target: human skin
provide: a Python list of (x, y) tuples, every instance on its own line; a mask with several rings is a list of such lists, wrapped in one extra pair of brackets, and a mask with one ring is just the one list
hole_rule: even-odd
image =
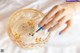
[[(66, 24), (66, 27), (59, 32), (59, 34), (61, 34), (65, 32), (69, 29), (72, 23), (71, 22), (72, 22), (72, 18), (76, 13), (80, 12), (80, 2), (64, 2), (64, 3), (62, 3), (63, 4), (57, 5), (53, 7), (48, 14), (42, 20), (39, 24), (40, 27), (43, 27), (44, 31), (45, 29), (48, 29), (49, 32), (51, 32), (59, 28), (61, 26), (65, 24)], [(55, 25), (54, 25), (55, 24)], [(54, 25), (54, 26), (53, 25)]]

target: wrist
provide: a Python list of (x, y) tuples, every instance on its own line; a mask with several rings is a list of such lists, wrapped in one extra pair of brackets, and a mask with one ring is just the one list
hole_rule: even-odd
[(73, 9), (75, 12), (76, 13), (80, 12), (80, 2), (72, 2), (73, 8)]

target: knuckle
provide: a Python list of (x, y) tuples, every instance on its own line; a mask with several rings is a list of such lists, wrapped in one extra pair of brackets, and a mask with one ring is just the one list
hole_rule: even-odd
[(64, 13), (67, 11), (63, 8), (61, 11)]
[(56, 5), (55, 8), (60, 8), (60, 5)]
[(49, 31), (53, 31), (53, 30), (52, 26), (50, 29), (49, 27)]
[(67, 10), (63, 8), (63, 11), (66, 15), (68, 11)]
[(66, 11), (66, 9), (64, 8), (61, 10)]
[(59, 6), (61, 5), (56, 5), (57, 8), (61, 7)]
[(59, 21), (58, 26), (61, 26), (63, 24), (60, 22)]
[(47, 29), (49, 27), (46, 23), (43, 27), (45, 29)]

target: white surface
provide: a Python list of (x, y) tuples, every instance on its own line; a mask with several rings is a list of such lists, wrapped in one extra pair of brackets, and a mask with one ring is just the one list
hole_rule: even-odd
[(51, 37), (47, 45), (48, 46), (46, 46), (43, 48), (39, 48), (31, 50), (25, 50), (18, 47), (13, 44), (11, 40), (10, 40), (8, 35), (7, 30), (8, 16), (13, 12), (16, 10), (23, 8), (31, 8), (39, 10), (46, 14), (47, 14), (47, 13), (54, 5), (59, 3), (64, 1), (62, 0), (60, 0), (60, 2), (56, 0), (57, 1), (53, 0), (25, 0), (25, 2), (22, 0), (14, 0), (16, 1), (12, 0), (9, 0), (8, 7), (7, 5), (4, 9), (0, 10), (0, 49), (4, 49), (4, 53), (77, 53), (77, 49), (78, 51), (78, 53), (79, 53), (79, 49), (77, 48), (79, 48), (80, 40), (80, 15), (78, 15), (74, 16), (73, 21), (73, 25), (70, 30), (63, 35), (58, 35), (58, 33), (59, 29), (58, 31), (54, 31), (51, 35)]

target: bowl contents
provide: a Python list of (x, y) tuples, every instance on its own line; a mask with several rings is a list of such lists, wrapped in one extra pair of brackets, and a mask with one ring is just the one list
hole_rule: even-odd
[(23, 48), (28, 48), (26, 49), (31, 48), (40, 47), (44, 45), (48, 40), (50, 36), (49, 34), (51, 33), (47, 32), (45, 31), (47, 30), (40, 30), (39, 32), (35, 33), (35, 32), (38, 28), (38, 26), (39, 22), (43, 19), (45, 15), (41, 12), (37, 10), (31, 9), (23, 9), (21, 10), (20, 10), (12, 14), (9, 18), (9, 20), (8, 24), (9, 22), (8, 27), (8, 31), (10, 39), (14, 42), (12, 43), (14, 43), (20, 47)]

